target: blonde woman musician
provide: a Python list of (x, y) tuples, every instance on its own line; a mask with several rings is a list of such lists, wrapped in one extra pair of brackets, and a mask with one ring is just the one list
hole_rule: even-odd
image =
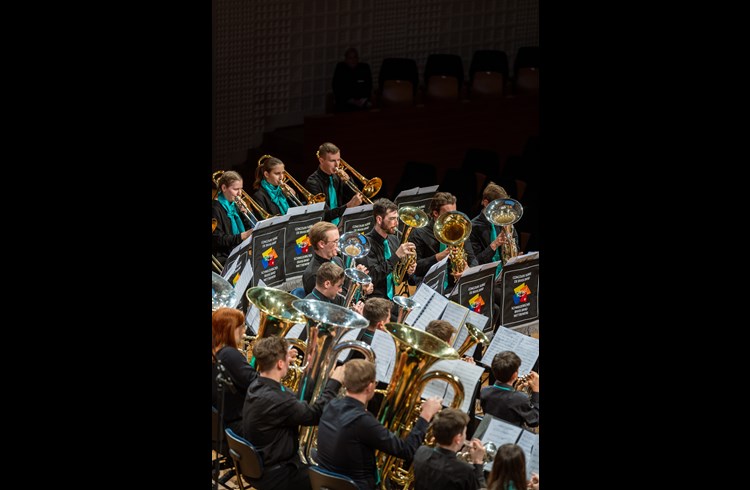
[(212, 253), (223, 266), (229, 253), (252, 234), (251, 223), (246, 217), (235, 201), (241, 194), (243, 189), (243, 179), (237, 171), (225, 171), (218, 181), (218, 191), (216, 199), (212, 201), (212, 218), (217, 219), (217, 225), (212, 234)]

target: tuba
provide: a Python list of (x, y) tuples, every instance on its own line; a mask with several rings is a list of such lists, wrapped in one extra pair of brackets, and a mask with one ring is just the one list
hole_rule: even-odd
[[(277, 289), (262, 287), (254, 287), (247, 290), (246, 299), (260, 310), (260, 317), (257, 335), (249, 338), (246, 347), (246, 355), (249, 362), (253, 365), (252, 353), (254, 344), (258, 339), (275, 336), (285, 337), (293, 325), (306, 322), (305, 317), (296, 310), (291, 304), (299, 298), (291, 294)], [(282, 381), (283, 385), (296, 392), (301, 375), (301, 368), (297, 364), (291, 366), (287, 375)], [(293, 338), (287, 340), (301, 352), (305, 352), (306, 346), (305, 341)]]
[[(429, 219), (426, 213), (417, 207), (405, 206), (398, 209), (398, 217), (406, 226), (402, 235), (401, 244), (406, 243), (413, 228), (421, 228), (427, 225)], [(404, 278), (408, 269), (416, 260), (415, 254), (408, 254), (400, 259), (393, 271), (393, 276), (394, 285), (398, 286), (404, 282), (403, 288), (406, 289), (406, 282)]]
[(503, 266), (510, 258), (517, 256), (519, 252), (514, 235), (513, 224), (520, 220), (523, 214), (523, 206), (517, 200), (509, 198), (501, 198), (493, 201), (486, 206), (482, 212), (489, 222), (494, 225), (501, 226), (506, 237), (505, 241), (501, 246), (501, 258)]
[(402, 323), (405, 318), (413, 309), (421, 306), (418, 302), (408, 297), (403, 296), (395, 296), (391, 299), (398, 307), (397, 323)]
[[(284, 171), (283, 178), (279, 186), (281, 189), (283, 194), (293, 202), (297, 206), (302, 206), (303, 204), (298, 197), (292, 193), (287, 181), (294, 185), (297, 189), (305, 198), (308, 204), (311, 204), (325, 201), (325, 195), (321, 193), (316, 195), (314, 195), (307, 190), (286, 171)], [(257, 165), (261, 166), (266, 158), (272, 158), (272, 156), (267, 154), (262, 156), (257, 160)]]
[[(305, 355), (305, 364), (298, 394), (299, 399), (312, 403), (318, 398), (336, 365), (336, 360), (341, 351), (350, 348), (358, 351), (364, 355), (367, 360), (375, 362), (375, 353), (371, 346), (362, 341), (356, 340), (340, 342), (344, 334), (353, 329), (365, 328), (369, 325), (369, 321), (357, 313), (341, 306), (312, 299), (298, 299), (293, 302), (293, 307), (308, 320), (306, 325), (308, 345)], [(299, 447), (300, 455), (303, 461), (313, 462), (312, 451), (317, 432), (317, 426), (305, 426), (300, 429)]]
[(218, 274), (212, 271), (212, 312), (223, 307), (233, 308), (236, 302), (237, 293), (233, 286), (228, 281)]
[[(243, 189), (235, 201), (240, 207), (244, 215), (251, 223), (254, 228), (258, 221), (254, 214), (250, 211), (250, 207), (256, 210), (261, 217), (261, 219), (267, 219), (271, 217), (270, 213), (269, 213), (247, 193)], [(212, 179), (217, 188), (217, 192), (212, 196), (214, 199), (220, 190), (219, 185), (219, 180), (225, 170), (220, 170), (212, 173)]]
[[(445, 342), (430, 334), (410, 326), (393, 322), (385, 324), (386, 329), (392, 336), (396, 345), (395, 363), (392, 376), (379, 410), (377, 418), (386, 429), (403, 438), (410, 432), (418, 416), (418, 410), (421, 403), (421, 393), (428, 382), (437, 379), (444, 379), (454, 388), (454, 398), (451, 406), (455, 408), (460, 406), (464, 397), (463, 387), (457, 377), (443, 371), (428, 371), (436, 361), (460, 359), (458, 353)], [(391, 488), (393, 484), (405, 489), (413, 484), (413, 469), (404, 467), (404, 461), (381, 451), (376, 451), (376, 463), (381, 474), (381, 489)]]
[(457, 350), (462, 357), (471, 347), (480, 342), (486, 347), (490, 342), (489, 338), (485, 335), (481, 329), (472, 324), (467, 322), (465, 323), (468, 333), (467, 337), (464, 340), (459, 348)]
[(471, 222), (465, 214), (459, 211), (449, 211), (439, 216), (435, 222), (433, 229), (435, 238), (442, 243), (448, 246), (450, 250), (451, 273), (462, 273), (467, 266), (467, 255), (464, 249), (464, 243), (469, 236), (472, 228)]

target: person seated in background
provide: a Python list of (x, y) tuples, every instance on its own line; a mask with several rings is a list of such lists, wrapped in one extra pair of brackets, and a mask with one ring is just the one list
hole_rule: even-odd
[(346, 172), (337, 172), (341, 159), (341, 151), (334, 143), (326, 142), (320, 145), (316, 153), (319, 163), (318, 168), (306, 179), (305, 188), (313, 194), (324, 194), (325, 202), (323, 220), (338, 225), (341, 217), (347, 208), (359, 206), (363, 201), (363, 196), (344, 183), (351, 178)]
[(358, 52), (355, 48), (351, 47), (345, 51), (345, 61), (337, 63), (334, 73), (332, 85), (335, 101), (335, 112), (344, 112), (370, 109), (372, 105), (371, 98), (373, 85), (370, 67), (367, 63), (359, 62)]
[[(252, 197), (262, 208), (272, 216), (286, 214), (289, 208), (297, 206), (293, 199), (286, 196), (282, 190), (280, 184), (284, 177), (285, 165), (280, 159), (273, 157), (267, 157), (257, 168), (253, 188), (255, 191)], [(295, 190), (289, 187), (291, 195), (296, 196)]]
[[(466, 440), (467, 425), (470, 419), (466, 413), (454, 408), (445, 408), (436, 414), (431, 425), (433, 434), (435, 438), (436, 447), (422, 445), (413, 456), (415, 490), (475, 490), (485, 486), (483, 466), (486, 451), (479, 439)], [(471, 464), (458, 459), (457, 453), (467, 444), (472, 462)]]
[(511, 351), (504, 351), (496, 353), (491, 364), (492, 372), (496, 380), (493, 385), (482, 388), (480, 394), (480, 403), (484, 413), (497, 417), (519, 427), (539, 427), (539, 375), (531, 370), (529, 374), (529, 380), (532, 392), (530, 397), (524, 392), (514, 389), (514, 383), (518, 378), (518, 372), (522, 361), (516, 353)]
[(439, 319), (437, 320), (433, 320), (429, 322), (425, 329), (426, 332), (431, 334), (439, 338), (452, 346), (451, 339), (456, 330), (448, 321)]
[(420, 414), (408, 435), (402, 438), (385, 428), (374, 415), (365, 409), (375, 392), (376, 378), (376, 368), (374, 363), (363, 359), (354, 359), (344, 365), (344, 385), (346, 389), (346, 396), (331, 401), (323, 412), (318, 428), (317, 448), (318, 454), (317, 463), (324, 469), (345, 475), (354, 480), (360, 490), (370, 490), (376, 488), (379, 479), (375, 455), (376, 450), (407, 460), (412, 457), (424, 438), (430, 421), (441, 408), (442, 397), (431, 397), (423, 402)]
[(246, 216), (246, 208), (238, 207), (237, 200), (239, 200), (243, 189), (243, 179), (237, 171), (225, 171), (218, 181), (218, 192), (216, 198), (212, 202), (212, 218), (217, 220), (217, 225), (212, 234), (212, 253), (223, 266), (232, 250), (252, 235), (252, 223)]
[(527, 481), (526, 459), (522, 448), (516, 444), (510, 443), (506, 443), (499, 447), (494, 458), (492, 468), (487, 479), (487, 490), (506, 490), (510, 489), (519, 490), (539, 490), (539, 475), (532, 473), (531, 479)]

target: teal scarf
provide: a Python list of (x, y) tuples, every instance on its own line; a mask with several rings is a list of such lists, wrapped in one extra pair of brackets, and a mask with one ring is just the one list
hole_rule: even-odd
[[(387, 297), (392, 300), (394, 293), (393, 273), (392, 272), (387, 275), (386, 281), (387, 283)], [(387, 261), (391, 258), (391, 253), (388, 242), (387, 237), (384, 242), (384, 256)]]
[(222, 192), (219, 192), (217, 201), (218, 200), (227, 213), (227, 214), (230, 219), (232, 227), (232, 234), (235, 235), (239, 234), (245, 231), (245, 227), (237, 210), (236, 204), (227, 200)]
[[(501, 250), (502, 244), (496, 248), (495, 253), (492, 258), (492, 261), (501, 261)], [(495, 225), (491, 224), (490, 228), (491, 232), (490, 242), (494, 241), (498, 236)], [(496, 269), (495, 274), (495, 278), (501, 273), (502, 267), (502, 260)]]
[[(447, 295), (448, 289), (448, 279), (450, 276), (450, 260), (449, 258), (449, 262), (447, 265), (446, 270), (444, 274), (443, 290)], [(447, 246), (445, 244), (441, 242), (439, 248), (439, 252), (441, 252), (445, 250)]]
[[(329, 177), (328, 193), (329, 199), (329, 205), (330, 209), (334, 209), (338, 207), (336, 191), (333, 182), (333, 177), (331, 174)], [(335, 225), (338, 225), (340, 218), (335, 218), (330, 221)]]
[(284, 195), (279, 186), (274, 186), (267, 182), (264, 178), (261, 182), (261, 187), (266, 190), (269, 195), (274, 203), (278, 206), (280, 210), (282, 215), (286, 214), (289, 207), (288, 203)]

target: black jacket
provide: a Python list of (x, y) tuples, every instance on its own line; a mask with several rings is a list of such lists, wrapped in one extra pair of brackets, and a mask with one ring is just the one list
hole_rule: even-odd
[(313, 194), (323, 193), (326, 197), (324, 210), (323, 221), (331, 221), (342, 216), (346, 208), (346, 203), (354, 196), (354, 192), (335, 175), (333, 177), (333, 185), (336, 192), (338, 206), (331, 210), (329, 204), (330, 201), (328, 192), (329, 184), (329, 176), (318, 168), (314, 173), (309, 176), (305, 184), (305, 188)]
[[(440, 247), (441, 243), (435, 238), (433, 230), (434, 224), (434, 220), (431, 219), (426, 226), (419, 228), (413, 229), (409, 237), (409, 241), (415, 244), (417, 256), (417, 266), (415, 274), (420, 281), (432, 265), (436, 263), (435, 255), (440, 252)], [(467, 244), (468, 239), (462, 243), (467, 255), (467, 267), (478, 265), (471, 246)], [(452, 276), (449, 276), (449, 285), (453, 285), (455, 281)], [(448, 273), (450, 273), (451, 262), (449, 258), (448, 267)]]
[[(275, 204), (267, 192), (264, 188), (260, 187), (260, 188), (256, 190), (252, 197), (261, 207), (273, 216), (282, 215), (280, 208)], [(286, 198), (289, 208), (297, 206), (287, 198)], [(259, 220), (262, 217), (257, 216)]]
[[(373, 297), (387, 298), (387, 288), (386, 279), (388, 274), (391, 273), (399, 261), (396, 251), (400, 244), (395, 235), (387, 235), (391, 256), (390, 260), (386, 260), (384, 256), (384, 240), (379, 234), (374, 228), (366, 235), (370, 241), (370, 252), (358, 261), (366, 267), (373, 284), (373, 293), (368, 296)], [(411, 276), (406, 276), (410, 284), (413, 284)], [(394, 295), (397, 294), (398, 287), (394, 287)]]
[(421, 446), (414, 455), (414, 463), (415, 490), (476, 490), (486, 486), (482, 464), (470, 464), (458, 459), (455, 452), (438, 447)]
[[(214, 199), (212, 202), (212, 218), (217, 218), (217, 226), (213, 232), (212, 237), (212, 254), (224, 265), (228, 256), (235, 247), (242, 243), (241, 235), (232, 233), (232, 226), (231, 221), (226, 211), (218, 200)], [(251, 224), (245, 217), (243, 213), (239, 213), (246, 231), (252, 228)]]
[(483, 388), (480, 393), (480, 403), (484, 412), (504, 420), (514, 425), (521, 427), (523, 423), (530, 427), (535, 427), (539, 425), (539, 392), (532, 393), (531, 398), (524, 393), (515, 390), (509, 385), (498, 381), (493, 385)]
[[(470, 241), (472, 250), (477, 260), (477, 265), (493, 262), (492, 258), (495, 253), (489, 245), (491, 242), (491, 226), (493, 226), (481, 212), (472, 221), (472, 230), (470, 236)], [(514, 226), (513, 228), (513, 237), (520, 252), (518, 236)], [(502, 233), (501, 227), (496, 227), (496, 232)]]

